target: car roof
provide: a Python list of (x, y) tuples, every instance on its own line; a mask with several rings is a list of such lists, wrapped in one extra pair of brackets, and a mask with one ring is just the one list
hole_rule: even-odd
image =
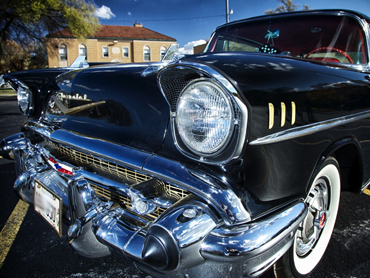
[(362, 13), (356, 11), (343, 9), (324, 9), (320, 10), (304, 10), (300, 11), (288, 12), (272, 14), (258, 16), (244, 19), (235, 21), (221, 25), (215, 29), (217, 30), (230, 25), (239, 24), (245, 22), (262, 20), (277, 18), (285, 18), (298, 16), (303, 15), (336, 15), (340, 16), (349, 15), (355, 16), (361, 19), (362, 19), (366, 20), (370, 25), (370, 17)]

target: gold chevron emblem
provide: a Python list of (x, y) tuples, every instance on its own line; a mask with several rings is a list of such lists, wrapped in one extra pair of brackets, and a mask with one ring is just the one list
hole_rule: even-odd
[(56, 96), (52, 96), (51, 98), (63, 113), (63, 114), (67, 115), (71, 115), (87, 109), (100, 105), (106, 103), (105, 101), (101, 101), (87, 104), (71, 108), (67, 108)]

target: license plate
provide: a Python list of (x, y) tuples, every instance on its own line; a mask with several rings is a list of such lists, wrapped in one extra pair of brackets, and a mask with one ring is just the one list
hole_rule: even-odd
[(34, 188), (34, 209), (55, 229), (59, 236), (62, 236), (62, 199), (58, 196), (53, 193), (40, 182), (35, 179)]

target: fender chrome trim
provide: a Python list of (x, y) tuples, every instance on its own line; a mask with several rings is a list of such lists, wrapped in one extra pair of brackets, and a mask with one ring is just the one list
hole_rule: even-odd
[(284, 141), (308, 135), (319, 132), (342, 125), (350, 123), (355, 121), (364, 119), (370, 117), (370, 111), (362, 112), (329, 120), (298, 127), (293, 128), (278, 132), (259, 138), (250, 142), (249, 145), (262, 145), (275, 143)]

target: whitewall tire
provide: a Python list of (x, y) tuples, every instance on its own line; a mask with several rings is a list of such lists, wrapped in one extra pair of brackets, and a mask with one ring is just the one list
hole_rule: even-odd
[(304, 277), (308, 275), (313, 271), (320, 261), (325, 252), (331, 237), (335, 224), (339, 206), (341, 186), (340, 183), (340, 175), (338, 162), (334, 158), (330, 157), (323, 164), (313, 181), (310, 189), (305, 201), (308, 207), (308, 213), (306, 217), (295, 234), (293, 246), (289, 250), (273, 267), (274, 277), (281, 278)]

